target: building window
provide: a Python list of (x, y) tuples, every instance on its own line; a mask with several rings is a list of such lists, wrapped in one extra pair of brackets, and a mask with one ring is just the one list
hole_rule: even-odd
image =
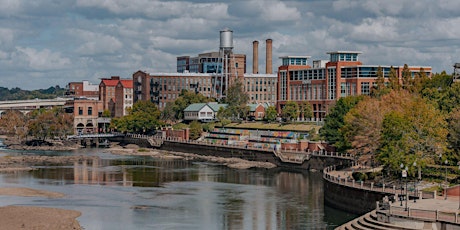
[(83, 108), (82, 107), (78, 107), (78, 115), (83, 115)]
[(370, 95), (370, 86), (369, 82), (361, 82), (361, 94), (364, 95)]
[(88, 115), (92, 115), (92, 107), (88, 107)]

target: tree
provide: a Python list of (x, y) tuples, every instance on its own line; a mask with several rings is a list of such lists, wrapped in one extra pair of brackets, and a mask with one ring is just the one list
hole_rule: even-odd
[(306, 119), (308, 118), (309, 119), (313, 117), (313, 113), (311, 105), (308, 101), (303, 101), (300, 105), (300, 113), (303, 118)]
[(456, 161), (460, 160), (460, 155), (459, 157), (460, 151), (460, 106), (450, 113), (448, 131), (449, 131), (448, 138), (449, 147), (455, 155)]
[(399, 90), (401, 88), (398, 76), (397, 75), (396, 70), (391, 65), (389, 76), (389, 88), (395, 90)]
[[(359, 157), (363, 156), (374, 157), (381, 153), (383, 157), (378, 157), (378, 159), (385, 159), (389, 157), (391, 152), (404, 152), (403, 158), (416, 160), (422, 164), (430, 162), (439, 153), (444, 151), (446, 147), (446, 139), (447, 133), (444, 115), (430, 103), (418, 96), (405, 91), (393, 91), (379, 98), (374, 98), (363, 100), (345, 116), (345, 124), (340, 131), (344, 133), (345, 138), (350, 142), (352, 147), (349, 151)], [(409, 164), (414, 163), (407, 161), (399, 163)], [(404, 138), (400, 138), (401, 133), (404, 133)]]
[(158, 109), (155, 104), (150, 101), (137, 101), (133, 106), (129, 114), (123, 117), (115, 119), (112, 119), (111, 127), (116, 129), (121, 132), (138, 133), (150, 133), (154, 131), (157, 127), (163, 124), (163, 122), (159, 120), (161, 112)]
[(232, 117), (233, 118), (241, 118), (246, 117), (249, 111), (249, 106), (248, 108), (247, 104), (249, 100), (249, 96), (245, 93), (241, 80), (237, 79), (236, 79), (231, 86), (227, 89), (227, 94), (223, 101), (224, 103), (228, 104), (228, 105), (223, 114), (228, 118)]
[(194, 140), (198, 139), (201, 135), (203, 131), (201, 124), (197, 121), (192, 121), (190, 124), (189, 129), (190, 127), (190, 139)]
[(214, 99), (205, 97), (204, 95), (200, 93), (196, 93), (192, 91), (184, 90), (182, 90), (177, 99), (173, 102), (168, 102), (165, 107), (160, 117), (164, 120), (175, 121), (183, 119), (184, 117), (183, 111), (186, 108), (191, 104), (196, 103), (205, 103), (214, 101)]
[(281, 116), (288, 121), (291, 121), (299, 117), (299, 113), (300, 113), (299, 109), (299, 105), (295, 102), (291, 101), (287, 101), (281, 112)]
[(107, 109), (103, 111), (102, 116), (103, 117), (107, 117), (105, 118), (110, 117), (111, 117), (111, 113), (110, 110)]
[(38, 139), (43, 140), (50, 138), (56, 137), (62, 139), (73, 132), (73, 115), (65, 112), (64, 108), (56, 107), (50, 110), (40, 109), (34, 111), (30, 114), (30, 118), (27, 125), (28, 129), (28, 134), (33, 136)]
[(404, 162), (405, 166), (410, 161), (405, 154), (410, 151), (405, 144), (407, 141), (408, 135), (405, 134), (411, 129), (411, 125), (401, 112), (397, 111), (391, 111), (384, 116), (382, 127), (382, 141), (379, 148), (380, 148), (377, 158), (381, 163), (385, 165), (393, 172), (398, 171), (401, 163)]
[(272, 122), (276, 120), (277, 116), (277, 111), (275, 106), (271, 106), (267, 107), (267, 108), (265, 112), (265, 118), (268, 122)]
[(403, 89), (410, 90), (412, 89), (412, 83), (413, 85), (412, 79), (412, 75), (410, 70), (409, 69), (407, 64), (404, 64), (404, 66), (402, 72), (402, 81), (403, 79), (402, 87)]
[(19, 138), (23, 138), (24, 137), (26, 133), (24, 129), (26, 129), (26, 124), (27, 120), (25, 116), (19, 111), (15, 110), (9, 110), (2, 114), (0, 121), (0, 131), (5, 134), (14, 135)]
[(383, 70), (381, 66), (379, 66), (377, 70), (377, 72), (376, 85), (372, 88), (371, 92), (371, 96), (376, 97), (380, 97), (383, 95), (387, 94), (389, 91), (385, 84), (385, 80)]
[(323, 127), (319, 130), (320, 136), (324, 138), (328, 143), (336, 147), (338, 151), (344, 151), (350, 148), (350, 144), (346, 142), (344, 137), (340, 130), (344, 124), (344, 117), (359, 101), (363, 100), (366, 96), (348, 96), (346, 97), (341, 97), (331, 109), (327, 115), (326, 115)]

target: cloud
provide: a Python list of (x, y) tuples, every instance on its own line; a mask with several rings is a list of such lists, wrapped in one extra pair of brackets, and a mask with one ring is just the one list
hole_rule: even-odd
[(197, 17), (211, 19), (218, 19), (227, 18), (227, 5), (224, 3), (195, 3), (184, 1), (161, 1), (139, 0), (135, 1), (115, 0), (110, 1), (106, 0), (77, 0), (75, 4), (79, 7), (89, 7), (87, 8), (95, 7), (106, 10), (117, 15), (122, 15), (139, 16), (156, 19), (161, 18), (170, 18), (186, 16), (191, 17)]
[(124, 46), (120, 40), (113, 36), (93, 32), (89, 31), (80, 30), (76, 30), (71, 30), (71, 33), (74, 34), (84, 40), (84, 43), (77, 48), (77, 52), (81, 55), (108, 55), (113, 54), (121, 49)]
[(37, 50), (33, 48), (25, 47), (16, 47), (17, 51), (12, 54), (12, 63), (25, 63), (27, 67), (29, 67), (36, 71), (42, 71), (57, 70), (61, 69), (68, 68), (71, 63), (69, 59), (61, 56), (60, 52), (53, 52), (49, 49)]
[(313, 60), (329, 58), (326, 52), (337, 50), (359, 50), (364, 52), (360, 57), (364, 64), (398, 65), (406, 63), (416, 65), (431, 65), (436, 72), (447, 70), (451, 73), (452, 63), (460, 61), (460, 30), (455, 29), (460, 22), (459, 0), (403, 0), (290, 0), (244, 1), (178, 0), (174, 1), (156, 0), (81, 0), (67, 1), (45, 0), (36, 1), (18, 0), (0, 0), (0, 75), (3, 86), (14, 87), (28, 80), (22, 76), (31, 76), (37, 80), (31, 87), (46, 87), (71, 81), (90, 80), (97, 84), (100, 78), (115, 75), (127, 77), (139, 69), (154, 72), (174, 72), (176, 68), (176, 57), (184, 55), (195, 56), (203, 52), (218, 51), (220, 30), (227, 27), (234, 31), (234, 52), (247, 55), (247, 72), (251, 72), (252, 62), (252, 40), (259, 40), (259, 70), (263, 72), (265, 61), (265, 39), (273, 38), (273, 64), (275, 72), (280, 62), (278, 57), (286, 55), (310, 55)]

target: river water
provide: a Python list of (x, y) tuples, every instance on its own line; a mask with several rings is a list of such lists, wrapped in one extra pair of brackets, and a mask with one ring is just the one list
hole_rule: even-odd
[(89, 230), (96, 229), (332, 229), (356, 216), (324, 206), (322, 174), (318, 172), (296, 173), (262, 169), (239, 170), (205, 162), (194, 162), (182, 160), (163, 160), (144, 157), (116, 156), (106, 152), (102, 149), (85, 149), (69, 152), (47, 151), (16, 151), (1, 149), (0, 156), (32, 154), (47, 155), (79, 155), (94, 156), (94, 160), (86, 160), (64, 165), (48, 165), (40, 166), (29, 172), (0, 173), (0, 187), (24, 187), (64, 193), (66, 197), (60, 198), (22, 197), (0, 196), (0, 206), (13, 205), (26, 205), (51, 207), (76, 210), (83, 213), (78, 219), (81, 226)]

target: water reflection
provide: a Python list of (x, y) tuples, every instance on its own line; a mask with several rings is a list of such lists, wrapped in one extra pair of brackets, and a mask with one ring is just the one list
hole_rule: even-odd
[(235, 170), (222, 166), (201, 162), (194, 162), (178, 160), (157, 160), (147, 157), (112, 158), (96, 157), (90, 159), (77, 161), (67, 165), (51, 165), (39, 167), (35, 171), (1, 175), (0, 185), (10, 183), (23, 184), (29, 187), (62, 192), (69, 195), (63, 200), (45, 201), (49, 205), (78, 210), (84, 214), (78, 219), (86, 229), (118, 229), (121, 223), (124, 229), (294, 229), (324, 229), (331, 228), (353, 217), (343, 213), (325, 209), (323, 202), (323, 184), (320, 173), (307, 173), (279, 172), (268, 170)]

